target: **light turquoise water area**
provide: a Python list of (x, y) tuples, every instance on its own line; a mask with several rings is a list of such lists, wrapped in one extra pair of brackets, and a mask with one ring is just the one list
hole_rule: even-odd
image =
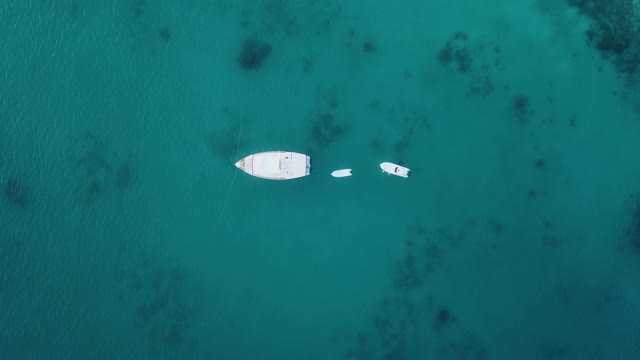
[[(412, 1), (216, 0), (158, 1), (4, 0), (0, 8), (0, 359), (635, 359), (640, 357), (640, 126), (638, 85), (587, 39), (591, 19), (564, 1)], [(312, 176), (290, 181), (265, 181), (235, 170), (233, 162), (253, 152), (282, 149), (306, 153), (314, 159)], [(412, 168), (409, 180), (383, 174), (377, 165), (386, 160)], [(331, 178), (330, 172), (352, 167), (352, 178)], [(241, 62), (244, 46), (252, 41), (255, 46)]]

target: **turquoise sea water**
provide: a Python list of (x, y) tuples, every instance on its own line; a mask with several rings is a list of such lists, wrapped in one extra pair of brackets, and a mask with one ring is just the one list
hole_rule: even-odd
[[(640, 122), (637, 84), (630, 81), (586, 39), (591, 19), (563, 1), (408, 1), (218, 0), (158, 1), (4, 0), (0, 10), (0, 359), (636, 359), (640, 357)], [(313, 175), (284, 183), (262, 180), (236, 171), (232, 163), (250, 153), (279, 149), (303, 152), (313, 157)], [(384, 175), (377, 165), (384, 161), (399, 162), (413, 170), (410, 179)], [(339, 168), (353, 168), (352, 178), (335, 179), (328, 174)]]

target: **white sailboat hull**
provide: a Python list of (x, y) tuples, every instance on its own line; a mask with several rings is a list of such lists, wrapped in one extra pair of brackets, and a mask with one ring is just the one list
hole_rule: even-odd
[(393, 163), (388, 162), (384, 162), (380, 164), (380, 166), (383, 171), (389, 174), (407, 178), (411, 175), (411, 171), (407, 168)]
[(311, 160), (309, 156), (295, 152), (281, 151), (270, 151), (252, 154), (236, 162), (235, 166), (239, 169), (250, 175), (265, 179), (274, 180), (288, 180), (308, 176), (311, 171)]

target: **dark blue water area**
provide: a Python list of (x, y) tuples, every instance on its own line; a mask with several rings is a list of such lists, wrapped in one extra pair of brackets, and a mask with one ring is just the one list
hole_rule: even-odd
[[(632, 1), (410, 1), (218, 0), (156, 1), (8, 0), (0, 3), (0, 354), (0, 359), (475, 359), (640, 359), (640, 82), (640, 8)], [(238, 171), (233, 164), (245, 155), (268, 150), (290, 150), (312, 157), (312, 175), (290, 181), (268, 181)], [(378, 164), (387, 161), (407, 166), (413, 174), (407, 179), (382, 173)], [(332, 170), (352, 168), (352, 177), (333, 178)]]

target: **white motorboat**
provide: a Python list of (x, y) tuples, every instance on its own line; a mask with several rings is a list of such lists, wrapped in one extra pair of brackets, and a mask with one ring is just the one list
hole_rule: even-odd
[(235, 166), (239, 169), (250, 175), (271, 180), (288, 180), (303, 177), (309, 175), (311, 171), (311, 158), (306, 155), (294, 152), (282, 151), (267, 151), (253, 154), (245, 157), (236, 162)]
[(352, 175), (352, 169), (339, 169), (341, 170), (336, 170), (331, 173), (332, 176), (335, 177), (348, 177)]
[(407, 178), (409, 177), (411, 173), (410, 169), (407, 168), (399, 165), (388, 162), (384, 162), (380, 164), (381, 169), (382, 167), (383, 172), (394, 175), (402, 177)]

